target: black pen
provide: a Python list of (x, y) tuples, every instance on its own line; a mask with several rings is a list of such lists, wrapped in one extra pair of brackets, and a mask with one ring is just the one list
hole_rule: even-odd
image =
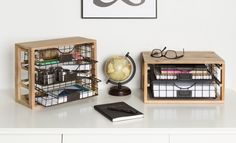
[(118, 111), (132, 114), (136, 114), (138, 112), (131, 110), (125, 109), (112, 107), (109, 107), (106, 109), (114, 111)]

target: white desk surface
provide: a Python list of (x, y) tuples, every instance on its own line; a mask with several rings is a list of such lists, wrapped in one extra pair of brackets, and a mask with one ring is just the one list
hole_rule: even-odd
[[(72, 102), (51, 107), (32, 110), (17, 103), (15, 103), (14, 96), (14, 90), (10, 91), (1, 91), (0, 100), (0, 128), (236, 128), (236, 92), (227, 90), (226, 95), (225, 104), (167, 104), (163, 105), (157, 104), (144, 104), (143, 101), (142, 90), (133, 90), (132, 95), (124, 97), (116, 97), (108, 95), (106, 91), (101, 91), (98, 96), (82, 100)], [(93, 106), (97, 104), (115, 102), (118, 101), (123, 101), (144, 113), (144, 118), (140, 119), (118, 122), (112, 122), (93, 109)]]

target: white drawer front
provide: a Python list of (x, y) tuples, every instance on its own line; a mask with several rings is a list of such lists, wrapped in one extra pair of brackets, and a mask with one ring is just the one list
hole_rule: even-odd
[(170, 143), (236, 143), (236, 134), (223, 135), (221, 134), (216, 134), (212, 135), (214, 134), (197, 135), (191, 135), (185, 134), (187, 135), (171, 135), (170, 138)]
[(61, 143), (61, 135), (42, 135), (26, 134), (0, 134), (0, 142), (5, 143)]
[(124, 143), (128, 142), (137, 143), (169, 143), (169, 140), (168, 135), (147, 134), (146, 134), (79, 134), (75, 135), (64, 135), (64, 139), (63, 143), (102, 143)]

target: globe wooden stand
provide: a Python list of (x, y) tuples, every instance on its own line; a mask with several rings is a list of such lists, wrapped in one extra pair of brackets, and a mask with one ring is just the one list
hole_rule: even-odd
[(119, 83), (118, 82), (118, 86), (114, 86), (110, 88), (109, 93), (110, 95), (117, 96), (126, 96), (131, 94), (131, 91), (129, 87), (123, 86)]

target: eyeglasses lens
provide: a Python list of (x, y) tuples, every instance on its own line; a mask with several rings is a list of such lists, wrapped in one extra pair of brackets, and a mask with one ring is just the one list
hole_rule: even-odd
[(166, 51), (165, 55), (168, 59), (169, 58), (173, 59), (177, 57), (177, 53), (175, 51), (171, 50), (167, 51)]
[(162, 53), (160, 49), (156, 49), (152, 51), (152, 56), (157, 57), (161, 57), (162, 55)]

